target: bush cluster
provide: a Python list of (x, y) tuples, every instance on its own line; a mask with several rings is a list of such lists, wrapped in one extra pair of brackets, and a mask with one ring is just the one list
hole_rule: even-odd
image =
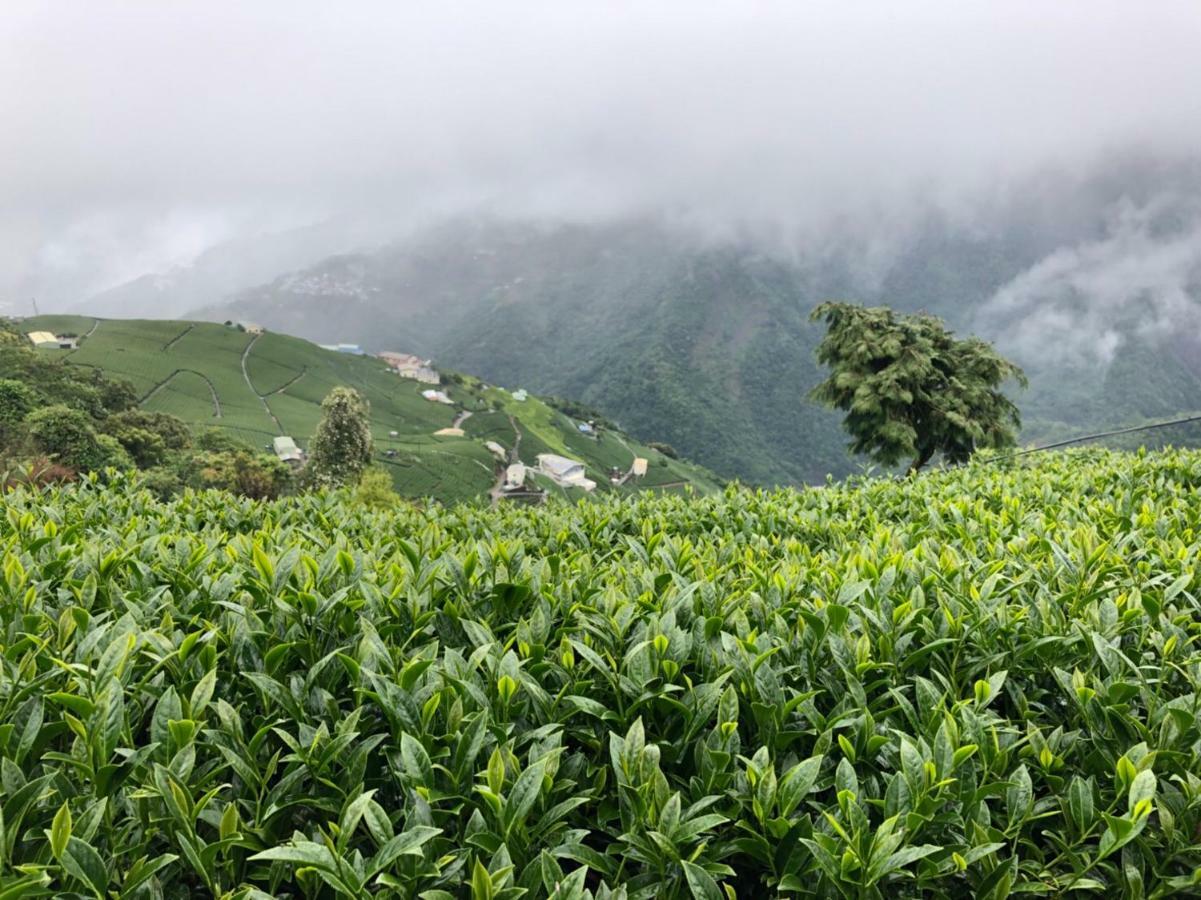
[(600, 499), (577, 507), (373, 509), (335, 491), (266, 502), (196, 491), (165, 503), (121, 479), (10, 492), (0, 524), (0, 766), (3, 783), (0, 879), (8, 896), (536, 898), (999, 897), (1022, 894), (1163, 897), (1196, 894), (1201, 863), (1201, 659), (1198, 655), (1201, 453), (1139, 455), (1072, 453), (1021, 465), (979, 464), (902, 483), (876, 480), (807, 491)]

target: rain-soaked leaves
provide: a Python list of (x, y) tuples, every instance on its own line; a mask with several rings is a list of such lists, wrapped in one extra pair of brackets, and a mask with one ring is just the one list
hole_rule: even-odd
[(125, 481), (7, 494), (0, 524), (0, 894), (6, 897), (449, 898), (1004, 897), (1017, 894), (1170, 897), (1201, 893), (1201, 762), (1198, 556), (1201, 552), (1201, 453), (1122, 455), (1088, 450), (1017, 465), (978, 465), (899, 483), (879, 479), (796, 492), (626, 498), (540, 508), (364, 510), (337, 493), (260, 503), (216, 493), (190, 493), (164, 505)]

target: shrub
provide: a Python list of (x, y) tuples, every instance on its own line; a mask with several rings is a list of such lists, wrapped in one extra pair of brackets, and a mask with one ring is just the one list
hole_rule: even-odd
[(28, 433), (34, 445), (39, 451), (58, 463), (76, 471), (91, 471), (98, 470), (109, 464), (115, 454), (112, 447), (101, 444), (88, 416), (63, 404), (55, 404), (33, 412), (26, 419)]
[(252, 452), (244, 448), (232, 451), (202, 452), (190, 457), (180, 479), (194, 488), (224, 490), (254, 499), (271, 499), (284, 495), (293, 483), (292, 469), (272, 455)]
[(670, 444), (662, 442), (656, 442), (652, 441), (647, 445), (653, 450), (657, 451), (664, 456), (674, 460), (679, 460), (679, 455), (676, 449)]
[(354, 493), (356, 503), (375, 509), (386, 509), (394, 507), (400, 502), (400, 498), (393, 488), (393, 481), (389, 472), (381, 467), (373, 467), (366, 470), (361, 477)]

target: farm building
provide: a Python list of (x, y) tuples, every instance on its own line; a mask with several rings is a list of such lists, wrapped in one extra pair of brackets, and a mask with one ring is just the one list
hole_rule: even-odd
[(265, 329), (261, 325), (250, 322), (238, 322), (237, 326), (247, 333), (253, 335), (260, 335), (264, 333)]
[(304, 453), (290, 436), (279, 436), (272, 439), (272, 446), (273, 450), (279, 459), (293, 466), (298, 466), (304, 462)]
[(433, 402), (437, 402), (449, 405), (453, 405), (453, 401), (449, 397), (444, 391), (430, 389), (422, 390), (422, 396), (427, 400)]
[(644, 477), (647, 473), (648, 465), (648, 461), (646, 458), (638, 457), (633, 460), (631, 470), (631, 474), (637, 477)]
[(458, 427), (445, 427), (432, 433), (436, 436), (443, 436), (462, 437), (466, 434), (463, 429)]
[(400, 376), (416, 380), (420, 382), (435, 385), (440, 383), (440, 377), (429, 359), (422, 359), (413, 354), (386, 351), (377, 353), (377, 357), (384, 361)]
[(554, 454), (537, 454), (538, 470), (562, 486), (583, 488), (586, 492), (595, 489), (596, 483), (585, 476), (584, 463)]
[(507, 491), (512, 491), (521, 489), (524, 485), (526, 473), (525, 467), (522, 463), (518, 462), (508, 466), (505, 475), (505, 479), (502, 486), (502, 490)]
[(492, 453), (502, 460), (506, 458), (507, 452), (504, 447), (495, 441), (489, 440), (485, 442), (485, 447)]
[(587, 435), (595, 435), (595, 428), (591, 422), (582, 422), (577, 424), (577, 430), (581, 433)]
[(30, 332), (27, 336), (35, 347), (44, 348), (73, 349), (77, 346), (77, 341), (73, 338), (62, 336), (57, 336), (52, 333), (43, 331)]

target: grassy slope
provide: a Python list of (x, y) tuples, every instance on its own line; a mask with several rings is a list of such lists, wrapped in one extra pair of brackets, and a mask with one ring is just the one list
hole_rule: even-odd
[[(320, 419), (320, 402), (334, 386), (347, 385), (359, 390), (371, 404), (373, 433), (380, 462), (390, 470), (402, 495), (464, 501), (485, 495), (495, 480), (499, 463), (483, 442), (491, 439), (510, 449), (517, 438), (510, 417), (521, 432), (520, 459), (531, 465), (539, 452), (555, 452), (585, 461), (589, 476), (607, 491), (609, 466), (626, 470), (635, 454), (652, 459), (649, 475), (638, 486), (680, 488), (689, 483), (705, 492), (717, 486), (711, 475), (698, 467), (663, 457), (644, 446), (606, 432), (598, 441), (580, 435), (571, 420), (534, 397), (519, 403), (506, 391), (487, 387), (474, 378), (446, 388), (457, 407), (428, 402), (420, 394), (427, 385), (395, 376), (378, 360), (327, 351), (305, 340), (273, 333), (256, 337), (223, 325), (183, 321), (97, 320), (80, 317), (48, 316), (26, 320), (24, 329), (90, 334), (76, 351), (62, 353), (64, 363), (93, 366), (133, 383), (146, 408), (171, 413), (195, 426), (221, 428), (249, 446), (266, 447), (275, 435), (289, 434), (303, 447)], [(471, 411), (463, 438), (434, 436), (433, 432), (451, 425), (459, 410)]]

